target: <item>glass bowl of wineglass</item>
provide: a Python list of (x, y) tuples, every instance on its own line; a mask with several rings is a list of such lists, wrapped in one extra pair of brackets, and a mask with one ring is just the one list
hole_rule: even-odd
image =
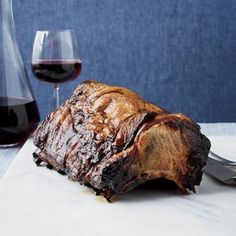
[(53, 84), (54, 90), (53, 101), (54, 99), (54, 110), (60, 105), (59, 98), (59, 92), (60, 84), (76, 79), (80, 74), (82, 66), (79, 54), (79, 48), (77, 39), (74, 30), (67, 29), (65, 30), (53, 30), (37, 31), (35, 37), (32, 54), (32, 71), (36, 78), (43, 81)]

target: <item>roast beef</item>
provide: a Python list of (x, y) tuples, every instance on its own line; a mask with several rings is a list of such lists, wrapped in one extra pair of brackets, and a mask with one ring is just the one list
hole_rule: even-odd
[(60, 173), (68, 175), (70, 180), (77, 181), (94, 189), (97, 194), (102, 194), (108, 201), (113, 195), (124, 193), (148, 181), (160, 178), (164, 178), (175, 182), (179, 189), (183, 192), (189, 190), (196, 191), (194, 186), (200, 184), (202, 176), (202, 169), (205, 165), (210, 147), (210, 142), (200, 131), (200, 127), (188, 117), (182, 114), (171, 114), (160, 107), (145, 101), (137, 94), (126, 88), (111, 86), (94, 81), (87, 81), (79, 86), (74, 92), (71, 98), (49, 115), (38, 128), (34, 137), (34, 143), (37, 148), (33, 155), (37, 165), (45, 165), (56, 170)]

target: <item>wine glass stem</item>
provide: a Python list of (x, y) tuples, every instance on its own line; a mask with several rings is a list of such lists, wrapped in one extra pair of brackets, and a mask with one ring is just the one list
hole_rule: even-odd
[(54, 110), (59, 107), (59, 84), (54, 84), (54, 92), (53, 96), (54, 104)]

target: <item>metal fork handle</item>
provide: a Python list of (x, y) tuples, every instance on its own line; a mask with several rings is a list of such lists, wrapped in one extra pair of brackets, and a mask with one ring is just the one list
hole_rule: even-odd
[(210, 150), (208, 157), (215, 160), (220, 162), (221, 164), (229, 166), (236, 166), (236, 162), (229, 160), (226, 159), (218, 155), (211, 151)]

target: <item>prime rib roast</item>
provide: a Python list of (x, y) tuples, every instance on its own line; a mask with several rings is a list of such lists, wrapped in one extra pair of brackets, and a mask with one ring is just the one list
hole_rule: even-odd
[(74, 92), (71, 98), (49, 115), (38, 128), (34, 137), (34, 143), (38, 148), (33, 154), (36, 165), (45, 165), (63, 174), (67, 174), (70, 180), (77, 181), (94, 189), (97, 194), (101, 194), (109, 201), (113, 195), (124, 193), (148, 181), (162, 178), (174, 181), (182, 192), (195, 191), (195, 186), (200, 184), (202, 176), (202, 169), (205, 165), (210, 147), (210, 142), (200, 131), (200, 127), (188, 117), (182, 114), (171, 114), (160, 107), (145, 101), (137, 94), (126, 88), (111, 86), (94, 81), (87, 81), (79, 86)]

